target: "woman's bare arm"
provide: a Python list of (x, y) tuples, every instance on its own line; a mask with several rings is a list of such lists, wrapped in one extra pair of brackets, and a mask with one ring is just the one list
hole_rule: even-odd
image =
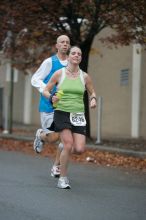
[(85, 75), (85, 84), (88, 94), (89, 92), (90, 98), (90, 106), (91, 108), (95, 108), (97, 103), (96, 99), (96, 95), (92, 81), (90, 76), (88, 75), (90, 74), (84, 73)]

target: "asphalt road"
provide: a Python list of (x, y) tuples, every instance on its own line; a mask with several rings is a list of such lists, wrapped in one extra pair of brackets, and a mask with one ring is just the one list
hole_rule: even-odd
[(82, 220), (146, 220), (146, 173), (124, 169), (105, 167), (100, 167), (91, 164), (87, 165), (83, 164), (71, 163), (69, 169), (69, 177), (72, 188), (71, 190), (65, 190), (56, 188), (57, 179), (50, 177), (50, 171), (52, 164), (52, 160), (38, 156), (34, 156), (26, 155), (21, 153), (0, 151), (0, 220)]

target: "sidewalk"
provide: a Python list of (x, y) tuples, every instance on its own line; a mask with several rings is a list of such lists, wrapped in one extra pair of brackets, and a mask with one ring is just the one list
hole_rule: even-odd
[[(95, 149), (101, 151), (108, 151), (106, 152), (116, 153), (124, 155), (142, 158), (146, 158), (146, 141), (144, 140), (103, 140), (102, 143), (98, 144), (95, 143), (97, 142), (89, 139), (87, 139), (87, 147)], [(2, 131), (0, 131), (0, 138), (12, 139), (26, 141), (33, 141), (34, 139), (35, 133), (38, 127), (34, 126), (27, 125), (15, 124), (13, 129), (13, 133), (11, 134), (5, 133)]]

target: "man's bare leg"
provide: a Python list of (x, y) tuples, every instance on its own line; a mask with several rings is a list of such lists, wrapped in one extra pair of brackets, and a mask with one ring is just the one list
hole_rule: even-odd
[(51, 133), (47, 133), (47, 135), (43, 130), (40, 134), (40, 139), (45, 142), (52, 143), (54, 143), (58, 141), (59, 139), (59, 133), (53, 132)]
[(34, 142), (33, 147), (36, 152), (36, 153), (40, 153), (41, 152), (43, 148), (44, 142), (53, 143), (54, 143), (59, 140), (59, 134), (54, 132), (50, 133), (46, 133), (43, 129), (38, 129), (36, 133), (36, 136)]

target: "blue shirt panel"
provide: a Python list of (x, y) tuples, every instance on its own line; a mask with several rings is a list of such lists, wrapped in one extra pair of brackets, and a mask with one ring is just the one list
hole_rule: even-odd
[[(50, 72), (43, 81), (46, 85), (54, 73), (55, 72), (65, 66), (61, 64), (57, 56), (55, 55), (51, 57), (52, 61), (52, 68)], [(54, 111), (53, 107), (49, 99), (45, 97), (41, 94), (40, 98), (39, 111), (40, 112), (45, 112), (50, 113)], [(52, 93), (54, 93), (56, 91), (56, 87), (55, 85), (51, 92)]]

